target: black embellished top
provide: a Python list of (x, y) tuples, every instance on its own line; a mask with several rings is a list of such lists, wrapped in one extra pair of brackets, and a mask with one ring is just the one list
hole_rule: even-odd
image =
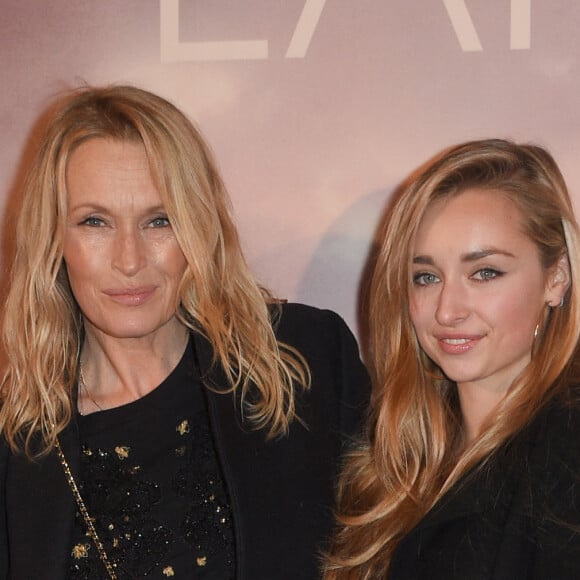
[[(80, 492), (107, 555), (119, 579), (138, 578), (181, 578), (211, 580), (234, 578), (234, 547), (232, 517), (209, 426), (207, 408), (202, 386), (195, 368), (192, 345), (189, 345), (181, 361), (165, 381), (149, 394), (133, 403), (78, 418), (81, 445)], [(83, 517), (77, 512), (70, 562), (70, 576), (72, 580), (109, 578), (95, 546), (87, 532)]]

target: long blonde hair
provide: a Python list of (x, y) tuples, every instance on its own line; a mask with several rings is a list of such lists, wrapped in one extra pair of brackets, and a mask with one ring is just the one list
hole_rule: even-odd
[[(562, 176), (552, 157), (542, 148), (499, 140), (484, 140), (466, 143), (448, 150), (416, 176), (393, 203), (378, 240), (379, 252), (371, 284), (369, 303), (370, 363), (374, 384), (372, 415), (365, 443), (349, 457), (339, 485), (339, 528), (327, 561), (326, 579), (367, 579), (385, 577), (395, 548), (400, 540), (467, 471), (486, 460), (509, 438), (524, 427), (550, 398), (567, 387), (580, 332), (580, 253), (579, 236), (571, 202)], [(543, 330), (537, 338), (531, 363), (514, 382), (476, 440), (466, 446), (463, 442), (463, 428), (456, 387), (425, 355), (415, 337), (409, 314), (409, 297), (412, 274), (412, 251), (420, 222), (426, 210), (435, 200), (460, 193), (469, 188), (500, 191), (518, 207), (523, 218), (525, 232), (538, 247), (543, 266), (547, 269), (564, 256), (568, 257), (571, 270), (571, 284), (562, 308), (546, 308)]]
[[(59, 100), (25, 185), (17, 228), (16, 251), (3, 322), (3, 335), (8, 363), (1, 389), (0, 430), (13, 449), (24, 448), (31, 455), (30, 442), (35, 439), (35, 453), (51, 450), (56, 437), (71, 419), (79, 354), (83, 337), (82, 315), (71, 292), (63, 258), (63, 240), (67, 210), (66, 167), (71, 154), (83, 142), (96, 138), (143, 143), (152, 173), (188, 266), (180, 285), (179, 319), (188, 327), (205, 335), (214, 349), (214, 363), (223, 365), (229, 384), (220, 386), (224, 392), (240, 391), (245, 415), (256, 428), (267, 428), (268, 436), (284, 435), (295, 415), (294, 396), (296, 386), (308, 387), (310, 378), (307, 364), (298, 351), (277, 342), (272, 326), (278, 313), (272, 297), (257, 284), (246, 263), (231, 214), (230, 201), (210, 151), (198, 130), (175, 106), (160, 97), (129, 85), (79, 89)], [(258, 396), (247, 397), (249, 388), (256, 389)]]

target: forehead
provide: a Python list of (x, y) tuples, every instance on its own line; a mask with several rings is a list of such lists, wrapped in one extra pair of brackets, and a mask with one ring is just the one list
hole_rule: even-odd
[(90, 173), (99, 173), (105, 167), (114, 167), (118, 169), (145, 169), (149, 170), (149, 164), (144, 145), (139, 141), (111, 139), (96, 137), (83, 142), (70, 153), (67, 163), (67, 175), (80, 170)]
[(125, 199), (129, 196), (135, 201), (141, 200), (145, 203), (159, 203), (162, 196), (154, 183), (144, 145), (139, 142), (95, 138), (82, 143), (71, 153), (66, 170), (66, 191), (70, 203), (106, 201), (111, 202), (117, 200)]
[(501, 244), (524, 244), (536, 247), (524, 232), (524, 219), (519, 208), (508, 197), (504, 192), (498, 190), (478, 189), (468, 189), (463, 192), (434, 201), (427, 209), (419, 225), (415, 242), (416, 251), (426, 245), (441, 245), (451, 248), (463, 246), (465, 251), (482, 247)]

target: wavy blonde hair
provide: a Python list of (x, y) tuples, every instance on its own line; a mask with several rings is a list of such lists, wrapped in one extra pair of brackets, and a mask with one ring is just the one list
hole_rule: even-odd
[[(553, 158), (542, 148), (500, 140), (466, 142), (447, 151), (412, 179), (392, 205), (378, 240), (380, 248), (371, 284), (369, 303), (370, 363), (374, 384), (372, 411), (366, 442), (348, 458), (339, 486), (339, 527), (326, 564), (326, 579), (372, 579), (386, 576), (393, 553), (398, 543), (451, 487), (474, 466), (483, 464), (504, 442), (524, 427), (547, 401), (568, 386), (580, 332), (580, 250), (578, 229), (565, 183)], [(537, 245), (544, 268), (549, 269), (563, 256), (567, 256), (571, 270), (571, 283), (562, 308), (546, 308), (531, 362), (514, 382), (476, 440), (465, 445), (456, 385), (447, 379), (422, 351), (415, 336), (409, 313), (409, 299), (412, 276), (412, 253), (418, 228), (427, 208), (438, 199), (459, 194), (469, 188), (503, 192), (521, 211), (525, 233)]]
[(66, 167), (71, 154), (82, 143), (95, 138), (143, 143), (151, 171), (188, 266), (179, 287), (178, 318), (188, 327), (203, 334), (213, 346), (215, 364), (222, 364), (230, 385), (222, 385), (224, 392), (240, 391), (244, 414), (256, 428), (266, 428), (269, 437), (285, 434), (295, 414), (294, 396), (296, 386), (308, 388), (310, 379), (307, 363), (295, 349), (277, 342), (272, 325), (280, 312), (270, 294), (257, 284), (246, 263), (230, 210), (230, 201), (212, 155), (200, 133), (176, 107), (159, 96), (129, 85), (97, 88), (86, 87), (72, 92), (58, 102), (25, 185), (17, 228), (16, 251), (3, 322), (3, 333), (8, 363), (1, 389), (0, 430), (13, 449), (24, 448), (28, 454), (34, 438), (36, 454), (52, 449), (57, 435), (71, 420), (79, 356), (83, 335), (82, 315), (70, 289), (63, 257), (63, 240), (67, 210)]

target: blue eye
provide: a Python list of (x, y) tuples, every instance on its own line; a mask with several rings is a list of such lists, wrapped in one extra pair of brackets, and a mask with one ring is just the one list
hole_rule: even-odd
[(479, 281), (487, 281), (492, 280), (503, 275), (503, 272), (492, 268), (482, 268), (474, 273), (472, 277)]
[(81, 222), (81, 225), (85, 225), (93, 227), (99, 227), (103, 225), (104, 225), (104, 221), (101, 219), (97, 217), (93, 216), (90, 216), (86, 218)]
[(439, 277), (434, 274), (426, 272), (418, 272), (413, 275), (413, 284), (419, 286), (426, 286), (438, 283), (440, 281)]
[(157, 217), (152, 220), (149, 225), (154, 228), (161, 228), (170, 226), (169, 218), (165, 217)]

